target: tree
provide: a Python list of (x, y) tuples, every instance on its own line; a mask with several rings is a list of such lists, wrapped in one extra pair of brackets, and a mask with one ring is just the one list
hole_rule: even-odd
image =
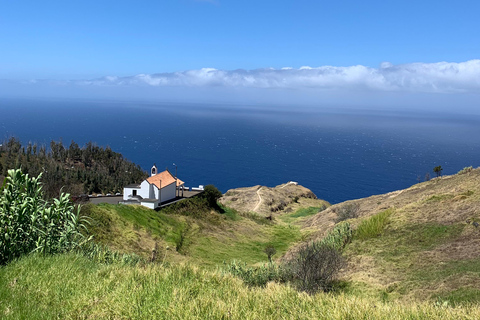
[(442, 173), (443, 169), (441, 166), (436, 166), (433, 170), (433, 172), (435, 172), (437, 177), (440, 177)]
[(276, 250), (274, 246), (270, 244), (265, 247), (264, 251), (267, 255), (268, 259), (271, 264), (272, 261), (272, 255), (273, 257), (276, 253)]
[(203, 196), (207, 201), (209, 203), (210, 207), (214, 208), (217, 207), (217, 200), (221, 198), (222, 197), (222, 193), (213, 185), (206, 185), (204, 189)]

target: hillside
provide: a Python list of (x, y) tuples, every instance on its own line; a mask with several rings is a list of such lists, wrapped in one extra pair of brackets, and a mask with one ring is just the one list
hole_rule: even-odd
[[(229, 190), (220, 200), (225, 209), (225, 213), (206, 212), (202, 218), (140, 209), (132, 210), (123, 206), (98, 205), (94, 211), (102, 217), (109, 216), (113, 227), (97, 229), (97, 240), (124, 252), (137, 252), (147, 257), (156, 241), (161, 249), (169, 247), (166, 260), (173, 263), (187, 261), (206, 267), (214, 267), (235, 260), (243, 261), (251, 265), (268, 262), (263, 248), (272, 243), (277, 249), (276, 260), (283, 260), (283, 254), (287, 257), (302, 243), (324, 237), (335, 225), (340, 212), (353, 204), (357, 205), (357, 216), (346, 219), (354, 228), (387, 211), (384, 223), (376, 233), (366, 238), (355, 237), (344, 252), (349, 264), (342, 272), (340, 277), (345, 284), (344, 291), (361, 296), (372, 296), (376, 299), (389, 300), (447, 300), (453, 302), (480, 301), (480, 229), (475, 226), (480, 220), (480, 168), (467, 173), (444, 177), (418, 184), (406, 189), (329, 206), (327, 202), (317, 199), (310, 190), (292, 183), (282, 185), (272, 188), (259, 186)], [(145, 216), (140, 223), (131, 219), (138, 219), (140, 211)], [(165, 231), (155, 230), (162, 227)]]
[(90, 141), (81, 147), (72, 140), (69, 146), (63, 145), (62, 141), (57, 142), (52, 140), (49, 147), (30, 142), (24, 146), (17, 138), (13, 137), (0, 144), (0, 178), (6, 176), (9, 169), (20, 168), (31, 176), (42, 174), (43, 189), (47, 198), (58, 196), (60, 190), (75, 195), (97, 193), (113, 193), (122, 192), (124, 186), (133, 183), (138, 183), (147, 177), (146, 173), (138, 166), (124, 158), (121, 154), (113, 151), (108, 147), (100, 147)]
[(349, 265), (342, 274), (342, 278), (350, 283), (350, 290), (379, 296), (383, 299), (393, 299), (397, 298), (409, 300), (423, 299), (445, 299), (451, 302), (480, 301), (480, 231), (478, 223), (480, 219), (480, 168), (466, 173), (442, 177), (418, 184), (406, 189), (337, 204), (307, 219), (302, 226), (303, 231), (309, 230), (314, 238), (321, 238), (333, 227), (340, 211), (347, 205), (358, 204), (358, 217), (348, 220), (355, 227), (388, 209), (392, 212), (381, 232), (376, 236), (361, 240), (357, 238), (347, 247), (346, 254), (349, 260)]
[[(461, 174), (434, 179), (406, 189), (333, 205), (318, 199), (306, 188), (290, 183), (271, 188), (259, 186), (229, 190), (221, 199), (219, 207), (210, 207), (200, 198), (191, 199), (157, 211), (137, 206), (100, 204), (83, 206), (82, 213), (90, 218), (90, 231), (95, 235), (95, 241), (122, 253), (135, 253), (149, 260), (152, 256), (152, 249), (157, 248), (154, 263), (142, 262), (136, 265), (117, 261), (102, 263), (74, 253), (48, 257), (29, 255), (0, 268), (0, 316), (8, 318), (143, 318), (147, 315), (161, 318), (272, 319), (283, 318), (364, 319), (478, 319), (480, 296), (480, 169), (473, 169)], [(276, 250), (274, 259), (278, 264), (293, 254), (302, 243), (322, 239), (342, 219), (354, 228), (352, 241), (342, 251), (348, 262), (332, 292), (312, 295), (297, 291), (289, 284), (268, 282), (265, 287), (249, 286), (223, 266), (239, 260), (262, 271), (268, 261), (265, 248), (272, 245)]]
[(227, 191), (220, 200), (221, 203), (238, 211), (247, 212), (255, 212), (265, 216), (275, 215), (278, 216), (285, 213), (290, 213), (302, 207), (316, 206), (324, 208), (330, 204), (322, 200), (318, 200), (314, 193), (310, 190), (293, 182), (289, 182), (272, 188), (264, 186), (258, 186), (242, 188), (238, 188)]

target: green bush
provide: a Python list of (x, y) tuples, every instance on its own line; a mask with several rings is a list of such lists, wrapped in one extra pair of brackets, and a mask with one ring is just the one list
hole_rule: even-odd
[(365, 220), (363, 220), (357, 228), (355, 233), (355, 237), (363, 240), (379, 236), (384, 229), (389, 220), (389, 217), (393, 214), (394, 210), (392, 209), (388, 209), (381, 212)]
[(246, 285), (253, 286), (257, 286), (264, 287), (268, 282), (272, 281), (281, 282), (285, 282), (288, 278), (287, 274), (283, 268), (273, 263), (266, 264), (259, 267), (247, 267), (247, 264), (241, 262), (233, 261), (232, 263), (228, 264), (224, 262), (225, 271), (243, 280)]
[(40, 180), (41, 175), (36, 178), (30, 177), (19, 170), (9, 170), (0, 194), (0, 266), (27, 253), (35, 252), (50, 254), (68, 251), (79, 246), (91, 238), (85, 238), (81, 232), (85, 227), (86, 220), (79, 215), (80, 208), (76, 209), (70, 201), (70, 195), (62, 193), (59, 198), (50, 202), (43, 200), (43, 192)]
[(221, 198), (222, 197), (222, 193), (213, 185), (206, 185), (202, 194), (203, 199), (204, 197), (212, 208), (216, 208), (217, 206), (217, 200)]
[(323, 239), (319, 241), (320, 244), (329, 246), (337, 250), (342, 251), (346, 244), (347, 244), (351, 241), (353, 233), (351, 227), (351, 225), (347, 222), (343, 222), (336, 225)]

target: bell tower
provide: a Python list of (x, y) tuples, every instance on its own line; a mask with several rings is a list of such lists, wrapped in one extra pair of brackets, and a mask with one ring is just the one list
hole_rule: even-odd
[(156, 164), (154, 164), (151, 169), (151, 176), (153, 176), (157, 174), (158, 172), (158, 168), (157, 170)]

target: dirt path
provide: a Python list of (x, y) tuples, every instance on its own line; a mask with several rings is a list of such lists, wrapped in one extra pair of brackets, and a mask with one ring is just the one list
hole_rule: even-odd
[(254, 208), (253, 211), (256, 211), (258, 209), (262, 202), (262, 198), (260, 194), (260, 190), (263, 188), (261, 187), (256, 191), (258, 192), (256, 192), (259, 198), (259, 200), (257, 204)]

